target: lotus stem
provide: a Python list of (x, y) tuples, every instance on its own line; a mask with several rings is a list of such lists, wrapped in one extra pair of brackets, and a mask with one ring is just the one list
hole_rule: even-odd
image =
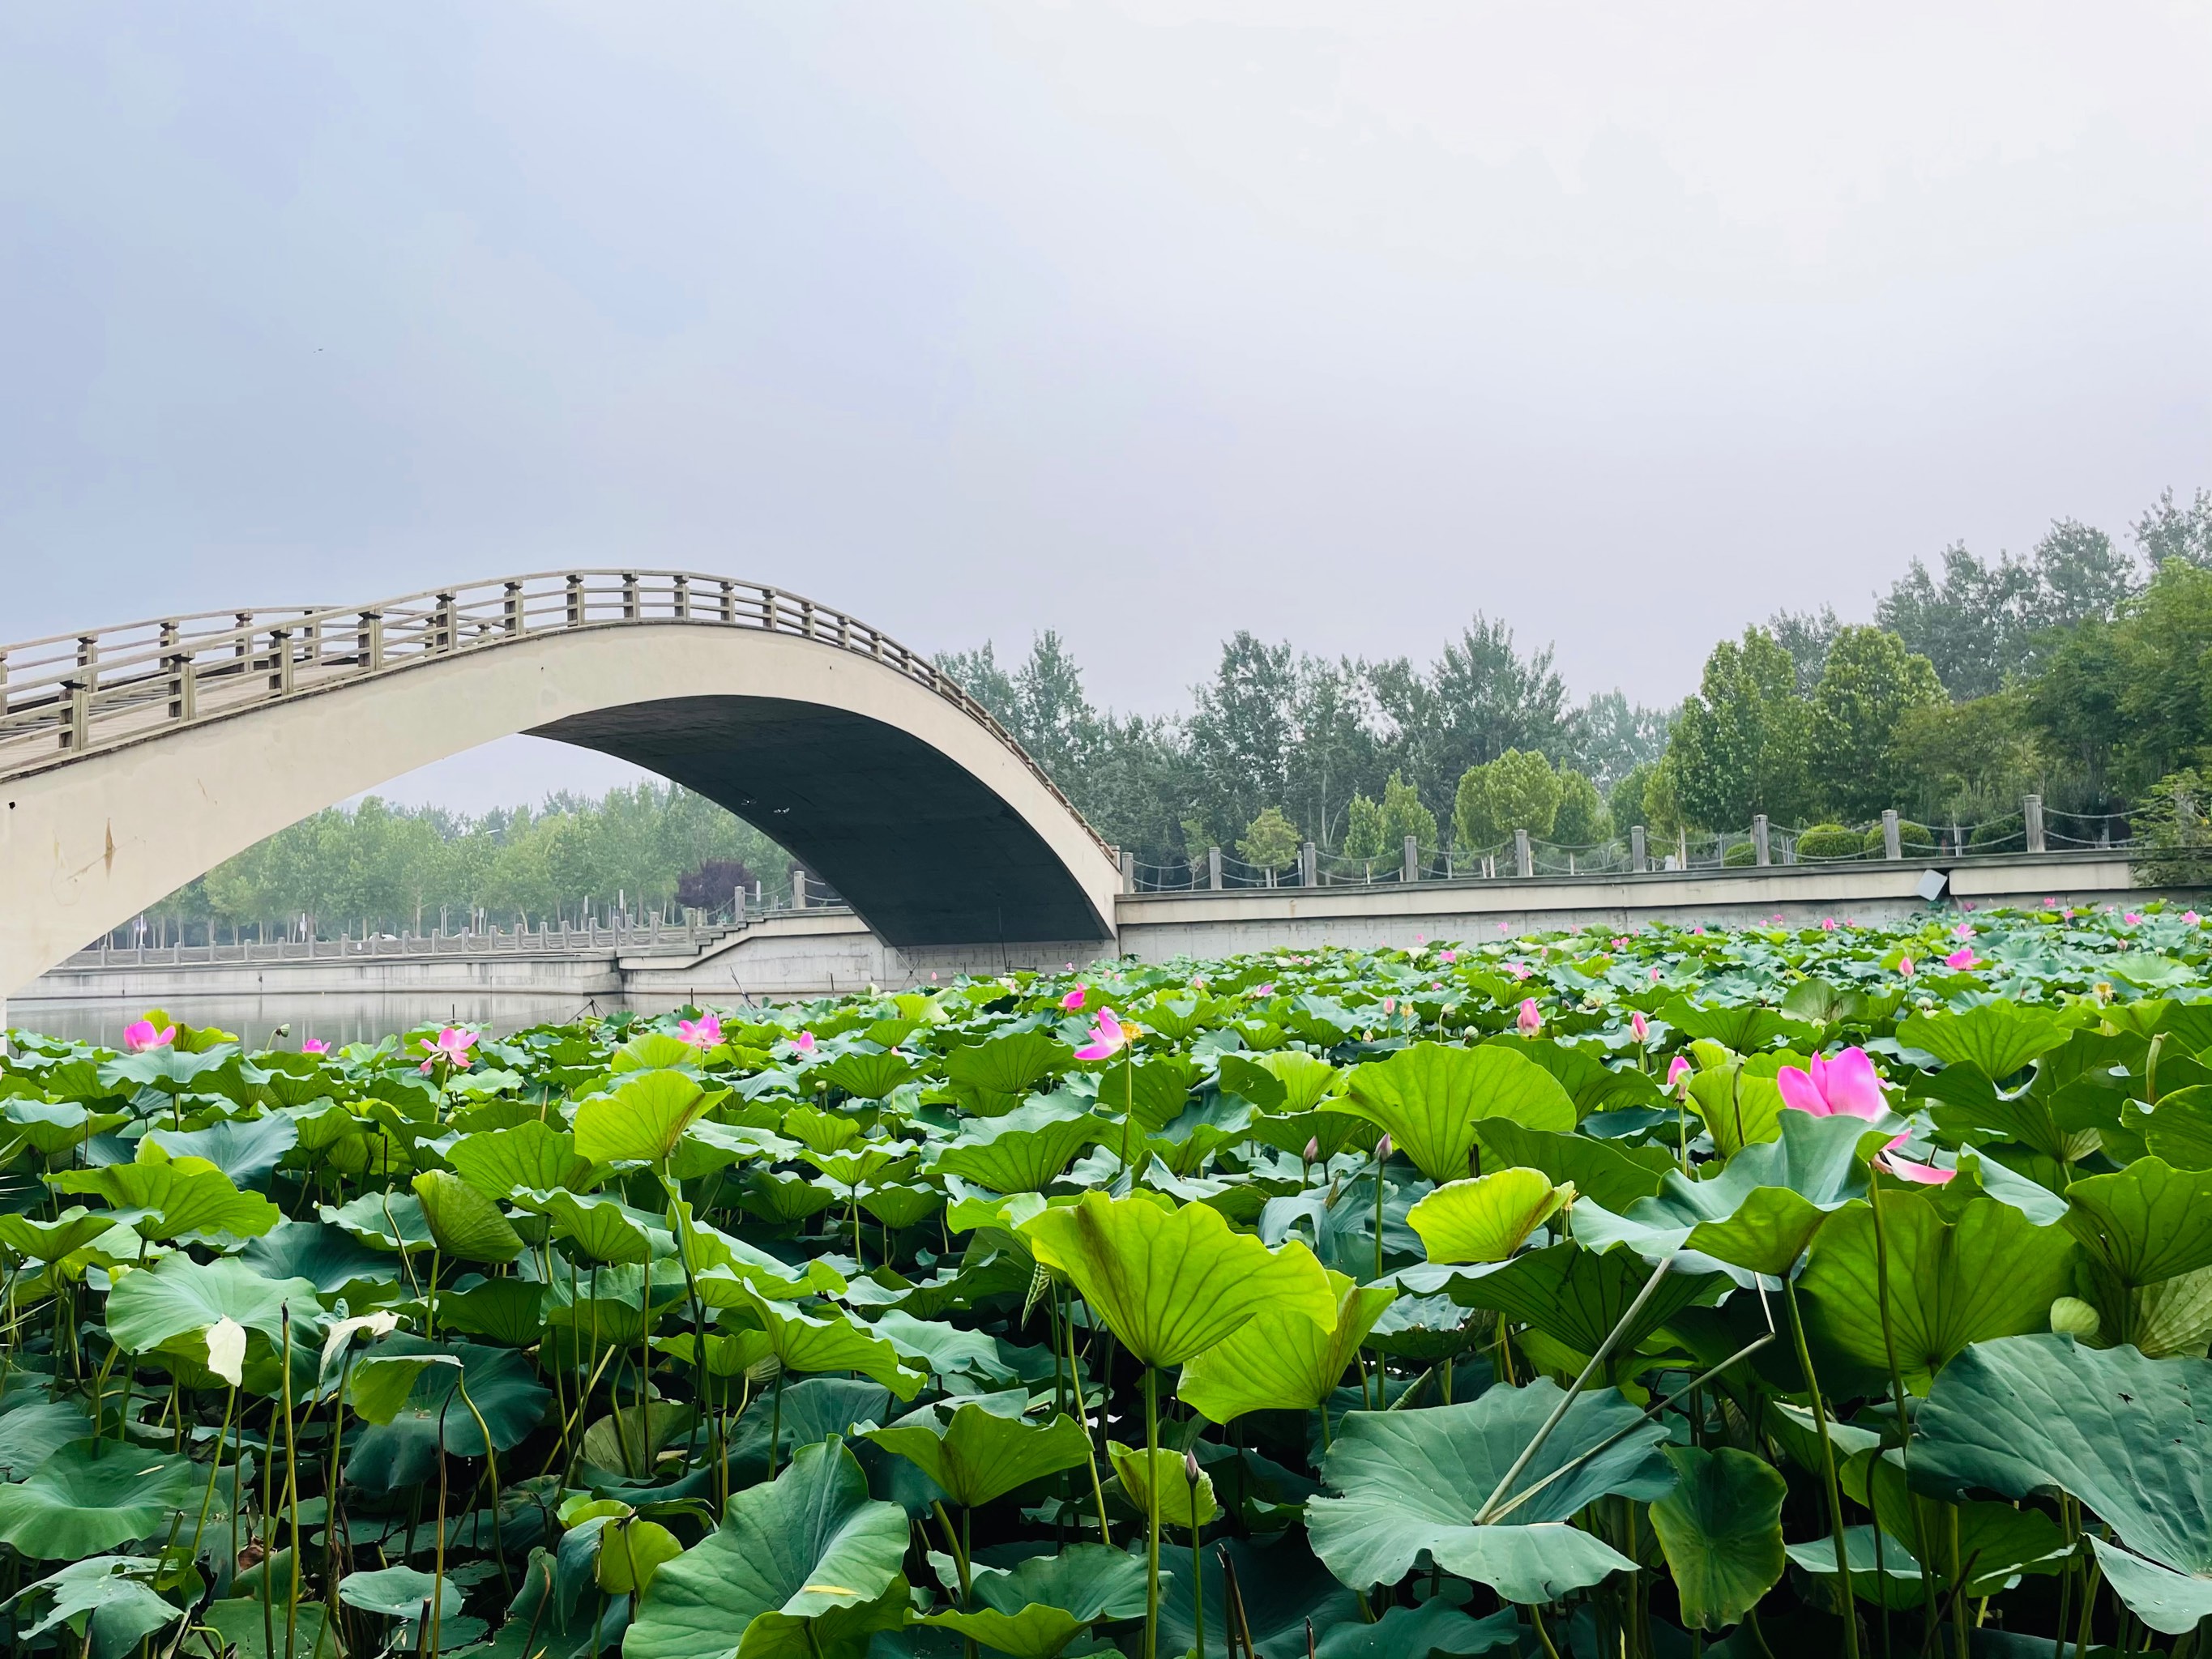
[(288, 1303), (280, 1304), (280, 1321), (284, 1328), (280, 1362), (282, 1370), (282, 1400), (284, 1418), (287, 1489), (291, 1560), (285, 1632), (285, 1659), (294, 1659), (298, 1606), (301, 1592), (301, 1549), (295, 1443), (292, 1397), (291, 1329)]
[[(1900, 1455), (1908, 1464), (1911, 1427), (1896, 1344), (1891, 1302), (1885, 1227), (1878, 1175), (1870, 1164), (1869, 1170), (1869, 1198), (1876, 1245), (1877, 1288), (1881, 1321), (1893, 1407), (1898, 1418)], [(1938, 1617), (1936, 1591), (1926, 1566), (1929, 1559), (1929, 1542), (1922, 1509), (1908, 1490), (1907, 1503), (1912, 1515), (1916, 1547), (1923, 1569), (1921, 1576), (1925, 1615), (1933, 1631)], [(1876, 1516), (1877, 1551), (1880, 1547), (1879, 1512)], [(1886, 1630), (1887, 1607), (1886, 1596), (1882, 1604)]]
[[(223, 1446), (228, 1436), (233, 1410), (236, 1398), (236, 1385), (231, 1385), (227, 1390), (223, 1417), (200, 1510), (185, 1559), (187, 1564), (196, 1560), (198, 1549), (220, 1470)], [(234, 1493), (233, 1509), (236, 1507)]]
[(1785, 1276), (1781, 1281), (1787, 1316), (1796, 1351), (1809, 1395), (1821, 1451), (1822, 1475), (1831, 1519), (1847, 1659), (1859, 1659), (1855, 1592), (1850, 1583), (1842, 1499), (1821, 1393), (1808, 1346), (1792, 1281)]
[(1674, 1255), (1671, 1253), (1662, 1260), (1644, 1287), (1610, 1331), (1569, 1389), (1475, 1514), (1474, 1525), (1487, 1524), (1492, 1517), (1497, 1506), (1562, 1420), (1576, 1398), (1586, 1386), (1656, 1290), (1670, 1268)]
[(1147, 1587), (1145, 1659), (1158, 1659), (1159, 1577), (1159, 1484), (1157, 1468), (1158, 1434), (1156, 1368), (1148, 1363), (1144, 1370), (1147, 1466)]

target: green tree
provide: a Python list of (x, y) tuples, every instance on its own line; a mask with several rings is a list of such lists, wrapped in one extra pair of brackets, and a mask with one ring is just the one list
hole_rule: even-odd
[(1269, 805), (1256, 815), (1237, 845), (1238, 856), (1245, 862), (1273, 874), (1288, 867), (1297, 860), (1302, 842), (1299, 832), (1278, 806)]
[(1383, 851), (1402, 851), (1405, 838), (1412, 836), (1419, 847), (1432, 848), (1437, 845), (1439, 834), (1437, 817), (1422, 802), (1414, 788), (1395, 769), (1386, 781), (1380, 811)]
[(1561, 781), (1547, 759), (1539, 752), (1510, 750), (1494, 760), (1464, 772), (1455, 796), (1454, 823), (1460, 847), (1471, 851), (1489, 848), (1510, 837), (1516, 830), (1526, 830), (1534, 840), (1550, 837), (1560, 803)]
[(2163, 565), (2145, 591), (2129, 605), (2118, 633), (2124, 669), (2120, 707), (2126, 725), (2125, 753), (2129, 784), (2140, 789), (2163, 775), (2193, 763), (2212, 740), (2212, 571), (2174, 558)]
[(1825, 604), (1817, 611), (1794, 612), (1784, 608), (1774, 612), (1765, 625), (1766, 631), (1790, 653), (1796, 670), (1796, 685), (1801, 695), (1809, 695), (1819, 678), (1829, 650), (1842, 625), (1832, 606)]
[(1782, 822), (1797, 822), (1810, 804), (1807, 744), (1809, 708), (1796, 690), (1796, 665), (1789, 653), (1765, 630), (1751, 627), (1738, 642), (1723, 641), (1713, 649), (1705, 664), (1698, 693), (1686, 700), (1669, 748), (1680, 811), (1688, 823), (1709, 828), (1738, 829), (1762, 811)]
[(1386, 842), (1382, 806), (1363, 794), (1355, 794), (1347, 805), (1346, 828), (1340, 849), (1346, 857), (1360, 860), (1372, 860), (1382, 855)]
[(1588, 847), (1607, 841), (1613, 834), (1613, 822), (1606, 803), (1593, 781), (1581, 772), (1564, 768), (1558, 773), (1559, 795), (1550, 836), (1559, 844), (1571, 847)]
[(1896, 805), (1911, 781), (1894, 750), (1899, 725), (1911, 711), (1945, 702), (1944, 686), (1927, 658), (1910, 652), (1895, 635), (1878, 627), (1852, 626), (1839, 630), (1811, 701), (1809, 753), (1818, 801), (1837, 817), (1864, 818)]
[(2017, 812), (2021, 795), (2042, 790), (2046, 769), (2027, 719), (2026, 693), (2016, 690), (1962, 702), (1929, 704), (1908, 710), (1899, 723), (1891, 750), (1902, 793), (1894, 805), (1909, 817), (1931, 821), (1974, 822)]
[(2154, 570), (2175, 559), (2202, 568), (2212, 568), (2212, 491), (2199, 488), (2188, 505), (2177, 505), (2170, 487), (2133, 526), (2135, 539)]

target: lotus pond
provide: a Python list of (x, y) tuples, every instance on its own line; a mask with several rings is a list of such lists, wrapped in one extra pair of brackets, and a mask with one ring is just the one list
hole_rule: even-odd
[(1647, 929), (1024, 975), (772, 1008), (583, 1021), (494, 1035), (432, 1027), (325, 1051), (258, 1050), (153, 1012), (119, 1052), (18, 1033), (0, 1074), (0, 1641), (22, 1654), (600, 1656), (1204, 1655), (1943, 1656), (2193, 1650), (2212, 1593), (2212, 1006), (2197, 917), (1934, 912), (1916, 928)]

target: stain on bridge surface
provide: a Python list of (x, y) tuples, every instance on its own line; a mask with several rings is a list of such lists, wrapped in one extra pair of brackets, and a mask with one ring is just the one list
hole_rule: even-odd
[(973, 775), (921, 738), (866, 716), (805, 702), (767, 697), (700, 696), (635, 703), (577, 715), (535, 729), (532, 734), (594, 749), (652, 770), (704, 796), (760, 828), (823, 877), (881, 938), (897, 946), (1103, 939), (1111, 932), (1064, 864), (1019, 813)]

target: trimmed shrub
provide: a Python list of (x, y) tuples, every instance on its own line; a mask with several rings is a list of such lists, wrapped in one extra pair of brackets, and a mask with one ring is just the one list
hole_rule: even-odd
[[(1830, 823), (1814, 826), (1801, 833), (1796, 844), (1796, 856), (1801, 862), (1817, 862), (1860, 859), (1865, 852), (1863, 836), (1842, 825)], [(1876, 849), (1880, 849), (1880, 838), (1877, 831)]]
[(1755, 848), (1748, 840), (1729, 846), (1724, 851), (1723, 863), (1725, 867), (1739, 867), (1753, 866), (1755, 861)]
[[(1934, 856), (1937, 849), (1935, 836), (1926, 826), (1913, 821), (1899, 819), (1900, 856), (1906, 858)], [(1863, 844), (1867, 855), (1878, 859), (1884, 856), (1885, 846), (1881, 827), (1878, 823), (1865, 834)]]
[(2014, 852), (2025, 850), (2025, 817), (2015, 815), (1978, 826), (1968, 838), (1968, 852)]

